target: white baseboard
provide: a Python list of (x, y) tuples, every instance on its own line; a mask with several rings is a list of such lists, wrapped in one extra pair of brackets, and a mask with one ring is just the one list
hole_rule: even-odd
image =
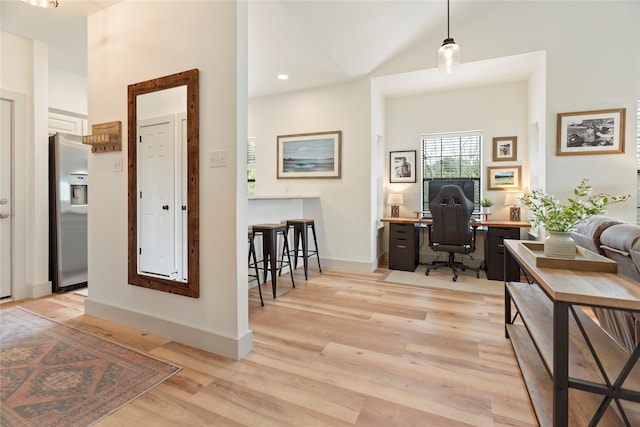
[(42, 283), (36, 284), (31, 285), (31, 298), (38, 298), (52, 294), (52, 281), (47, 281)]
[(92, 300), (88, 298), (85, 302), (85, 313), (93, 316), (141, 330), (187, 345), (233, 359), (238, 360), (250, 353), (252, 348), (252, 332), (249, 331), (238, 339), (215, 334), (195, 327), (144, 314)]
[[(345, 261), (341, 260), (333, 260), (321, 258), (321, 266), (324, 268), (341, 270), (357, 272), (362, 273), (371, 273), (378, 267), (372, 262), (367, 263), (365, 262)], [(317, 264), (314, 265), (315, 259), (311, 258), (309, 261), (311, 266), (314, 268), (317, 268)]]

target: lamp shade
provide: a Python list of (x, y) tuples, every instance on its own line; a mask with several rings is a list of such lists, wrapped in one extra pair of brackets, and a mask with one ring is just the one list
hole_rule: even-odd
[(390, 193), (388, 196), (387, 204), (392, 205), (403, 205), (403, 195), (399, 193)]
[(522, 205), (521, 198), (523, 197), (523, 193), (515, 192), (510, 192), (512, 193), (507, 193), (505, 199), (505, 203), (503, 203), (507, 206), (520, 206)]
[(459, 67), (460, 63), (460, 48), (455, 42), (453, 38), (446, 38), (443, 42), (441, 46), (438, 50), (438, 67), (439, 71), (444, 73), (449, 74), (455, 69)]

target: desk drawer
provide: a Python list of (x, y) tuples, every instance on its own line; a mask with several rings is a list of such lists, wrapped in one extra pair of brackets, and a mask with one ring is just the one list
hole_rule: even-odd
[(502, 241), (505, 239), (519, 239), (520, 235), (520, 228), (509, 228), (493, 227), (488, 228), (486, 233), (489, 246), (502, 245)]
[(393, 270), (414, 271), (418, 264), (418, 252), (417, 248), (412, 246), (397, 245), (395, 246), (390, 246), (389, 251), (389, 268)]
[(416, 246), (416, 244), (418, 233), (418, 228), (413, 224), (394, 224), (392, 223), (390, 227), (389, 243), (390, 247), (398, 245), (403, 246), (408, 246), (412, 247)]
[(419, 229), (414, 224), (390, 223), (389, 248), (389, 268), (394, 270), (415, 271), (418, 264), (419, 253), (418, 236)]
[[(506, 239), (519, 239), (520, 235), (520, 228), (496, 227), (489, 227), (485, 233), (485, 268), (488, 280), (505, 280), (504, 275), (504, 258), (506, 250), (503, 241)], [(517, 265), (514, 261), (510, 266), (506, 279), (508, 281), (520, 281), (520, 273)]]

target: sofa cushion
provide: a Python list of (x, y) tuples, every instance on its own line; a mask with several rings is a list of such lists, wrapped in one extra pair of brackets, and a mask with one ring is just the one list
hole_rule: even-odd
[(640, 226), (629, 224), (618, 224), (610, 227), (603, 231), (600, 238), (601, 244), (601, 248), (606, 256), (618, 262), (618, 272), (635, 280), (640, 281), (640, 264), (638, 261), (640, 258)]
[(596, 253), (604, 254), (601, 248), (601, 236), (604, 231), (611, 226), (624, 223), (624, 222), (618, 219), (602, 215), (597, 215), (590, 218), (588, 221), (578, 224), (572, 234), (573, 239), (577, 245)]

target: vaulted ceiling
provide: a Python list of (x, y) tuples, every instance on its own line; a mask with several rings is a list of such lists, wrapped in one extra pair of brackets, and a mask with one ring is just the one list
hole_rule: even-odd
[[(248, 7), (249, 45), (249, 96), (255, 97), (343, 82), (357, 79), (371, 72), (415, 41), (431, 33), (444, 32), (447, 5), (445, 0), (407, 1), (402, 0), (388, 1), (273, 0), (269, 1), (250, 1)], [(50, 65), (75, 74), (87, 76), (86, 16), (119, 1), (104, 1), (61, 0), (58, 9), (45, 9), (34, 7), (18, 0), (1, 0), (0, 5), (2, 30), (27, 38), (41, 40), (49, 45)], [(466, 8), (478, 7), (478, 2), (457, 0), (451, 3), (452, 25), (455, 14)], [(277, 75), (283, 73), (290, 75), (287, 81), (278, 80)], [(478, 73), (470, 73), (477, 78)]]

